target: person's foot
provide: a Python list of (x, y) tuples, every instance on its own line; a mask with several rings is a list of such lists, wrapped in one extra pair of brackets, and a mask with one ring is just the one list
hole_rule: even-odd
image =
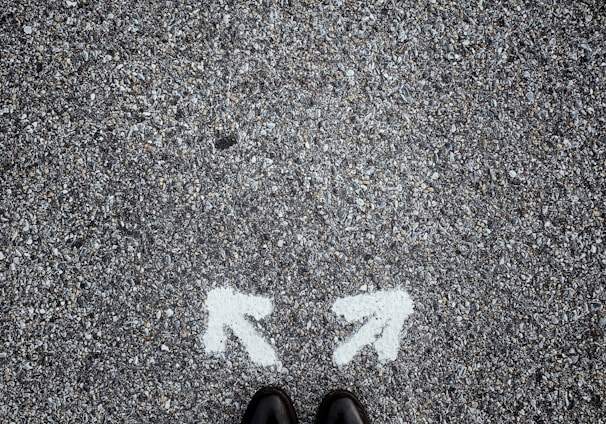
[(290, 399), (286, 393), (280, 389), (275, 387), (264, 387), (255, 394), (249, 404), (242, 420), (242, 424), (296, 424), (297, 420), (295, 412)]
[(335, 390), (325, 396), (318, 410), (315, 423), (318, 424), (370, 424), (368, 417), (361, 403), (353, 393), (345, 390)]

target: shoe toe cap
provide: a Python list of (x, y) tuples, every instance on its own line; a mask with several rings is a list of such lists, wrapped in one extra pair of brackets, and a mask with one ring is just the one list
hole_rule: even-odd
[(353, 394), (343, 391), (330, 393), (323, 401), (319, 411), (316, 424), (369, 424), (368, 418), (361, 404)]

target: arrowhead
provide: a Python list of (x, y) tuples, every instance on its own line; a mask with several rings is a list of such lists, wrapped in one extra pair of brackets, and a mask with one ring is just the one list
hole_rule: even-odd
[(266, 366), (279, 364), (277, 356), (273, 348), (263, 337), (258, 334), (252, 324), (246, 318), (246, 314), (258, 320), (270, 314), (273, 309), (272, 300), (259, 296), (255, 296), (239, 293), (230, 288), (218, 288), (210, 291), (207, 296), (206, 304), (209, 314), (207, 330), (203, 337), (206, 353), (216, 353), (224, 351), (227, 338), (226, 327), (230, 327), (233, 333), (240, 341), (249, 354), (251, 361)]
[(385, 291), (359, 295), (339, 299), (332, 305), (332, 311), (338, 315), (343, 315), (347, 321), (358, 321), (368, 317), (366, 321), (358, 331), (351, 336), (346, 341), (336, 348), (333, 354), (333, 359), (337, 365), (341, 366), (351, 361), (356, 354), (366, 345), (373, 344), (380, 362), (391, 361), (396, 359), (399, 348), (400, 334), (406, 317), (413, 312), (413, 303), (409, 295), (402, 290), (397, 289), (392, 291)]

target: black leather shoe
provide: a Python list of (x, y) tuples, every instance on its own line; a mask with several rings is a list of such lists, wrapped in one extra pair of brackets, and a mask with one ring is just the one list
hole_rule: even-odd
[(249, 404), (242, 420), (242, 424), (296, 424), (297, 420), (295, 412), (290, 399), (286, 393), (280, 389), (275, 387), (264, 387), (255, 394)]
[(345, 390), (335, 390), (325, 396), (318, 410), (315, 423), (318, 424), (370, 424), (368, 417), (361, 403), (353, 393)]

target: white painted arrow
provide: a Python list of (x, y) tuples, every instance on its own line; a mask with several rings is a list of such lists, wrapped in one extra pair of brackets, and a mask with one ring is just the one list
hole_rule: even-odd
[(226, 327), (230, 327), (234, 335), (239, 338), (243, 346), (247, 350), (251, 360), (263, 366), (280, 365), (275, 350), (263, 337), (258, 334), (252, 324), (247, 320), (246, 315), (258, 320), (270, 314), (273, 310), (273, 305), (270, 299), (259, 296), (254, 296), (236, 292), (230, 288), (217, 288), (210, 291), (207, 296), (206, 304), (209, 314), (207, 330), (203, 337), (206, 353), (216, 353), (224, 351), (227, 338)]
[(360, 329), (334, 350), (333, 357), (334, 362), (339, 366), (346, 365), (366, 345), (373, 344), (380, 362), (391, 361), (395, 360), (399, 349), (400, 335), (406, 317), (413, 312), (413, 303), (409, 295), (402, 290), (395, 290), (363, 294), (339, 299), (332, 305), (332, 311), (338, 315), (343, 315), (347, 321), (357, 321), (369, 317)]

